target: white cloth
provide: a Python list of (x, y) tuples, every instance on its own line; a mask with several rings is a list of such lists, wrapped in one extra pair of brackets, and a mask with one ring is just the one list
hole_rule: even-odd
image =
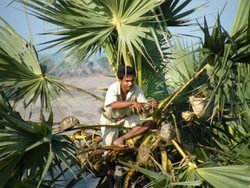
[[(117, 101), (122, 101), (120, 83), (118, 82), (114, 82), (108, 89), (105, 100), (104, 108), (105, 112), (104, 111), (105, 115), (111, 118), (122, 118), (123, 116), (123, 119), (117, 122), (112, 122), (103, 116), (103, 113), (101, 116), (100, 122), (102, 125), (109, 124), (118, 124), (122, 126), (132, 128), (138, 125), (140, 125), (146, 121), (145, 119), (140, 119), (139, 115), (132, 114), (132, 108), (130, 107), (125, 108), (121, 109), (112, 109), (110, 105), (112, 102)], [(105, 145), (110, 145), (118, 138), (119, 130), (118, 128), (112, 127), (101, 127), (102, 135), (102, 144)], [(147, 100), (145, 96), (143, 91), (138, 85), (134, 84), (127, 96), (126, 101), (136, 101), (142, 103), (147, 103)]]

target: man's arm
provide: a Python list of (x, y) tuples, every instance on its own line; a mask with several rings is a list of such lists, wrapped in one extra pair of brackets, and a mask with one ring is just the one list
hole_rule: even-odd
[(120, 109), (133, 106), (137, 111), (139, 113), (144, 111), (144, 108), (142, 104), (137, 102), (138, 101), (115, 101), (111, 103), (110, 106), (114, 109)]

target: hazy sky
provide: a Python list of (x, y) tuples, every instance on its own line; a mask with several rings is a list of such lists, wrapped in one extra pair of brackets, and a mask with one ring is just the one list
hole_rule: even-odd
[[(221, 22), (223, 26), (230, 34), (231, 28), (233, 24), (235, 15), (237, 10), (238, 4), (240, 0), (193, 0), (190, 5), (192, 8), (207, 2), (209, 2), (208, 6), (187, 18), (198, 18), (199, 23), (203, 23), (203, 16), (205, 15), (208, 22), (210, 26), (214, 25), (217, 14), (222, 11), (224, 5), (226, 4), (226, 7), (221, 17)], [(6, 20), (10, 25), (16, 29), (18, 33), (28, 41), (31, 41), (30, 38), (26, 16), (24, 12), (24, 8), (18, 3), (14, 3), (7, 7), (6, 6), (13, 0), (0, 0), (0, 16)], [(52, 37), (38, 35), (54, 27), (47, 23), (41, 21), (37, 19), (32, 16), (29, 16), (29, 20), (31, 27), (33, 36), (35, 40), (35, 44), (37, 44), (48, 41), (48, 40), (52, 40)], [(201, 36), (201, 32), (198, 31), (193, 27), (182, 28), (184, 27), (180, 28), (182, 29), (170, 28), (171, 33), (184, 33), (188, 34)], [(39, 49), (42, 48), (38, 46), (35, 48)]]

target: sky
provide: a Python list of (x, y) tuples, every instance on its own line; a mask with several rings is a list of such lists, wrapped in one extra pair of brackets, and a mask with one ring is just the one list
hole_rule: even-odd
[[(203, 16), (206, 16), (207, 22), (208, 20), (208, 25), (213, 26), (216, 20), (217, 14), (221, 12), (224, 6), (226, 6), (222, 14), (221, 18), (221, 22), (224, 28), (230, 33), (234, 20), (238, 6), (239, 0), (192, 0), (189, 7), (195, 7), (208, 2), (207, 7), (206, 7), (198, 11), (194, 14), (186, 18), (197, 18), (199, 23), (203, 23)], [(25, 12), (24, 11), (24, 7), (18, 3), (12, 3), (11, 5), (7, 6), (13, 0), (0, 0), (0, 17), (4, 18), (20, 35), (28, 41), (31, 41)], [(55, 26), (44, 22), (32, 16), (28, 16), (29, 22), (31, 26), (32, 34), (37, 51), (41, 49), (45, 46), (36, 45), (53, 39), (53, 37), (39, 35), (39, 33), (42, 33), (54, 28)], [(202, 37), (202, 33), (193, 27), (180, 28), (182, 29), (174, 28), (170, 28), (171, 33), (183, 33), (197, 36)]]

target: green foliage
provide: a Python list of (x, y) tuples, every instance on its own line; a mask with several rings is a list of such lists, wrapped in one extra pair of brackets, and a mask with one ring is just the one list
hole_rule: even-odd
[(211, 185), (214, 187), (246, 187), (244, 188), (249, 187), (250, 177), (246, 175), (250, 172), (249, 166), (243, 165), (232, 165), (230, 166), (224, 166), (208, 168), (199, 168), (197, 169), (197, 173), (202, 177)]
[[(154, 0), (146, 1), (101, 1), (97, 0), (89, 1), (70, 1), (66, 2), (62, 0), (57, 1), (51, 6), (46, 6), (46, 3), (35, 1), (19, 1), (34, 10), (31, 14), (42, 20), (56, 25), (62, 28), (56, 31), (43, 34), (50, 34), (59, 36), (59, 38), (45, 43), (51, 44), (48, 48), (60, 46), (61, 48), (58, 52), (68, 52), (64, 59), (70, 57), (71, 59), (70, 63), (80, 64), (83, 59), (90, 57), (100, 50), (104, 49), (110, 64), (115, 74), (118, 65), (125, 64), (134, 66), (138, 72), (138, 82), (141, 86), (142, 80), (146, 79), (149, 71), (164, 77), (162, 69), (165, 65), (164, 62), (169, 54), (166, 50), (168, 41), (169, 33), (166, 27), (173, 24), (173, 26), (186, 24), (191, 20), (184, 20), (184, 17), (197, 10), (193, 9), (186, 11), (182, 11), (191, 1), (185, 1), (185, 3), (178, 5), (179, 1), (172, 2), (170, 1), (158, 1)], [(142, 65), (147, 68), (146, 73), (142, 72), (145, 76), (141, 76), (141, 69)], [(159, 79), (161, 83), (165, 80)], [(160, 17), (158, 16), (163, 12)]]
[(47, 75), (45, 71), (40, 66), (39, 60), (34, 46), (26, 41), (4, 20), (1, 17), (0, 19), (3, 25), (0, 29), (0, 35), (1, 39), (0, 46), (0, 83), (1, 87), (0, 90), (5, 92), (9, 100), (14, 100), (15, 106), (20, 102), (24, 102), (24, 107), (27, 108), (30, 104), (35, 105), (37, 100), (40, 99), (40, 103), (42, 108), (41, 113), (45, 110), (52, 111), (51, 106), (51, 98), (60, 109), (57, 99), (58, 95), (60, 98), (60, 91), (70, 95), (67, 89), (60, 83), (58, 78)]
[[(58, 170), (63, 170), (66, 168), (70, 170), (74, 174), (72, 167), (78, 164), (75, 156), (76, 148), (71, 140), (66, 135), (53, 135), (52, 130), (53, 116), (51, 115), (48, 120), (42, 119), (42, 123), (37, 123), (25, 121), (15, 112), (11, 110), (11, 106), (10, 106), (4, 102), (5, 97), (1, 96), (0, 99), (0, 115), (1, 119), (0, 123), (5, 126), (0, 129), (0, 158), (1, 156), (0, 165), (0, 172), (2, 176), (0, 180), (0, 187), (4, 187), (6, 185), (10, 185), (14, 186), (21, 184), (24, 186), (38, 187), (43, 184), (48, 186), (53, 185), (55, 180), (62, 175), (56, 171)], [(47, 179), (47, 174), (51, 177)]]
[[(43, 42), (50, 45), (46, 49), (59, 46), (62, 48), (56, 53), (67, 52), (65, 57), (60, 62), (64, 62), (65, 58), (72, 57), (70, 63), (81, 64), (83, 59), (90, 57), (103, 48), (114, 73), (119, 64), (133, 65), (137, 71), (137, 82), (145, 90), (147, 97), (154, 97), (162, 100), (156, 112), (154, 117), (159, 130), (166, 121), (173, 123), (177, 137), (169, 143), (163, 143), (155, 132), (150, 135), (150, 157), (153, 167), (139, 167), (134, 160), (132, 164), (118, 160), (118, 162), (146, 175), (151, 182), (147, 186), (158, 187), (219, 187), (230, 186), (249, 187), (249, 137), (249, 123), (250, 118), (249, 101), (249, 43), (249, 12), (250, 1), (242, 0), (239, 4), (239, 13), (235, 22), (235, 27), (231, 35), (223, 29), (219, 14), (217, 20), (211, 32), (204, 17), (204, 26), (199, 25), (204, 34), (204, 40), (197, 49), (191, 49), (176, 40), (174, 49), (169, 43), (170, 39), (175, 40), (169, 31), (170, 26), (189, 25), (189, 20), (183, 19), (200, 7), (181, 12), (192, 0), (185, 1), (179, 5), (180, 1), (157, 1), (153, 0), (133, 1), (110, 0), (104, 1), (95, 0), (89, 1), (39, 1), (19, 1), (30, 8), (30, 13), (40, 19), (60, 26), (59, 30), (46, 33), (61, 36), (55, 40)], [(4, 174), (0, 180), (0, 187), (12, 182), (22, 185), (48, 186), (56, 184), (58, 179), (65, 174), (65, 168), (72, 172), (72, 166), (78, 164), (74, 153), (77, 149), (67, 136), (51, 134), (51, 129), (53, 122), (52, 114), (47, 122), (42, 115), (43, 108), (51, 110), (51, 100), (55, 101), (60, 94), (59, 90), (69, 94), (65, 86), (73, 88), (66, 84), (62, 84), (53, 77), (48, 76), (45, 71), (40, 65), (34, 46), (20, 37), (8, 23), (1, 19), (4, 25), (0, 29), (0, 81), (2, 96), (0, 103), (0, 152), (0, 174)], [(191, 120), (183, 121), (182, 112), (193, 110), (187, 100), (190, 95), (200, 95), (202, 90), (208, 92), (209, 104), (213, 105), (213, 112), (210, 119), (200, 119), (196, 116)], [(24, 99), (26, 108), (30, 103), (34, 104), (40, 97), (42, 106), (40, 123), (24, 121), (12, 108), (9, 100), (14, 99), (14, 106)], [(92, 173), (94, 169), (88, 162), (95, 158), (93, 152), (90, 158), (84, 160), (89, 168), (84, 168), (88, 173)], [(112, 160), (119, 158), (119, 151), (115, 151)], [(141, 144), (147, 139), (147, 135), (141, 139)], [(101, 158), (95, 163), (111, 158)], [(102, 152), (113, 148), (101, 148)], [(82, 130), (91, 127), (82, 125)], [(52, 179), (45, 178), (48, 173)], [(59, 170), (59, 174), (55, 174), (55, 170)], [(108, 182), (103, 182), (103, 187)], [(91, 150), (90, 146), (87, 151)]]

